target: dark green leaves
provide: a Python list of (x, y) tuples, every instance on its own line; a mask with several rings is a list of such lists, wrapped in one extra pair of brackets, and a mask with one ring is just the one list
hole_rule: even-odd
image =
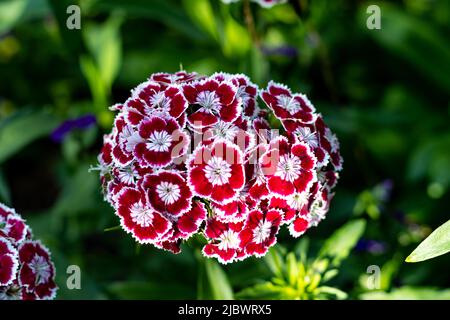
[(59, 123), (59, 120), (54, 116), (46, 112), (33, 112), (25, 111), (16, 114), (12, 117), (0, 120), (0, 164), (33, 141), (49, 134), (54, 130)]

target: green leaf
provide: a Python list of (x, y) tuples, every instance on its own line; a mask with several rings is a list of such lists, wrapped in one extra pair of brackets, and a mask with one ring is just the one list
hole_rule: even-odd
[(4, 33), (10, 30), (17, 23), (24, 13), (27, 6), (28, 2), (27, 0), (11, 0), (5, 1), (0, 3), (0, 34)]
[(280, 251), (277, 246), (270, 248), (268, 254), (264, 255), (264, 260), (268, 266), (271, 271), (276, 277), (283, 278), (283, 272), (285, 268), (285, 267), (282, 255)]
[[(250, 60), (249, 63), (249, 74), (254, 82), (259, 85), (265, 86), (267, 81), (269, 72), (270, 66), (267, 60), (267, 58), (262, 52), (260, 48), (255, 45), (252, 45), (250, 54), (249, 55)], [(281, 128), (281, 123), (280, 126)]]
[(110, 90), (111, 86), (119, 71), (122, 57), (121, 40), (120, 34), (119, 32), (123, 19), (122, 15), (113, 15), (104, 23), (100, 25), (95, 25), (91, 24), (86, 26), (83, 34), (87, 45), (94, 59), (99, 72), (100, 79), (96, 79), (104, 81), (103, 82), (106, 89)]
[(20, 112), (9, 118), (0, 121), (0, 164), (33, 141), (39, 138), (50, 134), (56, 127), (59, 123), (59, 121), (56, 117), (44, 112)]
[(305, 237), (304, 237), (298, 241), (293, 251), (297, 254), (301, 262), (306, 263), (309, 244), (309, 238)]
[(233, 300), (233, 291), (226, 274), (216, 260), (211, 259), (207, 259), (201, 255), (202, 254), (197, 250), (197, 258), (199, 262), (199, 268), (198, 297), (200, 299)]
[(229, 57), (238, 56), (243, 56), (250, 51), (252, 45), (250, 37), (246, 29), (235, 20), (234, 20), (229, 11), (228, 7), (223, 7), (222, 13), (223, 15), (223, 33), (222, 46), (224, 54)]
[(450, 219), (431, 233), (405, 260), (407, 262), (418, 262), (430, 259), (444, 254), (450, 251)]
[(358, 219), (349, 222), (340, 228), (332, 234), (330, 238), (328, 238), (319, 253), (319, 257), (330, 257), (334, 266), (339, 265), (341, 261), (347, 257), (362, 235), (365, 229), (366, 221), (362, 219)]
[(209, 0), (182, 0), (183, 6), (186, 12), (197, 25), (206, 32), (214, 39), (217, 41), (219, 37), (218, 32), (218, 27), (216, 23), (214, 13), (211, 4)]
[(319, 296), (324, 295), (325, 295), (325, 298), (329, 298), (329, 296), (331, 296), (339, 300), (347, 299), (348, 295), (347, 293), (337, 288), (326, 286), (320, 286), (322, 287), (318, 287), (314, 292), (314, 294)]
[(297, 298), (298, 294), (293, 288), (281, 286), (277, 286), (270, 282), (264, 282), (245, 289), (236, 294), (236, 298), (241, 299), (254, 299), (261, 300), (259, 299), (269, 300), (293, 299)]
[(331, 269), (327, 271), (326, 271), (323, 276), (323, 282), (326, 282), (330, 280), (336, 276), (339, 272), (339, 270), (337, 269)]
[(298, 279), (299, 275), (299, 271), (297, 262), (294, 252), (289, 252), (286, 258), (287, 279), (291, 286), (296, 286)]

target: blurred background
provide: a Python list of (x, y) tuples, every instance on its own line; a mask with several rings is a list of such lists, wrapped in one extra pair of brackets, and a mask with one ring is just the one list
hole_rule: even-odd
[[(27, 219), (35, 234), (51, 249), (57, 267), (58, 299), (123, 299), (268, 298), (348, 298), (352, 299), (393, 298), (450, 298), (449, 254), (413, 265), (403, 261), (429, 233), (449, 219), (450, 155), (450, 24), (450, 1), (412, 0), (378, 2), (331, 0), (296, 0), (267, 9), (246, 1), (226, 5), (219, 0), (71, 0), (0, 0), (0, 201), (12, 206)], [(218, 71), (246, 73), (263, 88), (270, 79), (285, 83), (295, 91), (306, 93), (340, 140), (345, 165), (327, 219), (306, 233), (300, 242), (282, 231), (277, 249), (264, 259), (252, 259), (224, 267), (200, 259), (193, 246), (185, 245), (179, 256), (146, 246), (138, 247), (129, 235), (115, 228), (119, 223), (111, 208), (103, 201), (97, 172), (89, 172), (102, 145), (102, 135), (110, 131), (113, 115), (108, 109), (109, 105), (125, 101), (132, 89), (155, 71), (175, 72), (181, 69), (207, 74)], [(69, 290), (66, 285), (68, 265), (78, 265), (81, 269), (81, 290)], [(381, 10), (381, 30), (369, 30), (366, 25), (369, 4), (377, 4)], [(70, 30), (66, 24), (75, 11), (66, 9), (74, 4), (80, 7), (81, 28)], [(379, 266), (381, 279), (376, 289), (371, 288), (369, 266)], [(331, 295), (320, 295), (307, 275), (317, 275), (314, 281), (327, 284), (322, 291)], [(324, 243), (328, 248), (327, 260), (323, 258)], [(334, 232), (344, 224), (344, 232)]]

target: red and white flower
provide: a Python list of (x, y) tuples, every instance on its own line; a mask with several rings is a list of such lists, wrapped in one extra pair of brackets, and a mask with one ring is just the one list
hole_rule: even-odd
[(151, 206), (146, 199), (145, 194), (140, 190), (126, 187), (121, 190), (117, 196), (117, 213), (121, 219), (121, 224), (123, 228), (135, 238), (137, 242), (144, 244), (145, 243), (154, 243), (166, 240), (170, 235), (170, 231), (172, 224), (167, 218), (153, 208)]
[(21, 286), (25, 287), (28, 292), (34, 292), (36, 298), (43, 299), (52, 299), (55, 297), (57, 288), (54, 281), (55, 271), (54, 265), (50, 259), (50, 254), (47, 248), (46, 248), (38, 241), (30, 241), (26, 240), (19, 248), (19, 259), (21, 266), (18, 279)]
[(272, 82), (269, 82), (267, 89), (261, 92), (261, 97), (266, 104), (274, 113), (277, 118), (281, 120), (291, 119), (300, 120), (304, 122), (311, 122), (315, 120), (314, 115), (315, 109), (314, 107), (306, 96), (301, 94), (292, 94), (290, 90), (286, 86)]
[(0, 286), (6, 286), (12, 283), (16, 276), (17, 271), (19, 266), (18, 259), (18, 252), (11, 243), (5, 238), (0, 238)]
[(42, 245), (39, 241), (32, 240), (31, 229), (26, 225), (25, 220), (12, 209), (0, 203), (0, 300), (23, 300), (52, 299), (56, 296), (57, 287), (54, 280), (55, 274), (55, 268), (50, 258), (50, 254), (47, 248)]
[[(104, 145), (98, 157), (99, 165), (93, 169), (99, 170), (105, 198), (113, 207), (120, 218), (122, 228), (133, 236), (137, 242), (147, 244), (178, 254), (185, 240), (196, 234), (204, 235), (208, 243), (203, 247), (203, 254), (225, 263), (242, 260), (249, 256), (263, 256), (275, 242), (280, 226), (285, 225), (292, 236), (298, 237), (326, 216), (342, 164), (338, 141), (305, 95), (292, 92), (288, 87), (270, 81), (266, 90), (261, 90), (243, 74), (216, 73), (208, 77), (182, 71), (175, 73), (157, 73), (135, 88), (127, 101), (109, 108), (117, 113), (111, 133), (104, 136)], [(17, 241), (25, 241), (22, 220), (8, 217), (0, 205), (0, 236)], [(269, 119), (271, 113), (280, 121), (283, 128), (273, 128)], [(265, 6), (281, 1), (255, 0)], [(22, 296), (33, 297), (33, 293), (25, 292)], [(264, 103), (258, 105), (258, 99), (262, 99)]]
[(233, 262), (242, 250), (241, 245), (240, 232), (243, 226), (243, 222), (237, 223), (224, 223), (214, 219), (208, 219), (206, 224), (205, 233), (206, 237), (212, 241), (205, 245), (202, 252), (207, 257), (214, 257), (224, 264)]
[(194, 111), (186, 118), (192, 128), (199, 129), (213, 125), (221, 120), (227, 122), (232, 122), (238, 118), (242, 108), (241, 100), (237, 96), (237, 88), (231, 81), (224, 81), (220, 82), (213, 79), (207, 79), (184, 85), (183, 90), (185, 96)]
[(25, 222), (19, 215), (15, 214), (10, 214), (2, 223), (2, 218), (0, 218), (0, 235), (3, 236), (11, 241), (18, 244), (25, 240), (27, 234), (29, 229)]
[(287, 198), (295, 193), (302, 193), (307, 192), (311, 186), (317, 179), (315, 170), (316, 160), (309, 146), (303, 143), (297, 143), (291, 146), (285, 137), (280, 137), (273, 140), (270, 144), (270, 149), (263, 157), (263, 170), (267, 177), (267, 186), (270, 192), (283, 198)]
[(178, 84), (187, 83), (203, 78), (203, 77), (194, 72), (190, 73), (183, 71), (178, 71), (180, 72), (172, 73), (157, 73), (153, 74), (150, 76), (150, 80), (157, 82), (164, 85)]
[(195, 195), (211, 200), (220, 204), (224, 204), (232, 202), (236, 197), (238, 193), (244, 186), (245, 180), (242, 154), (238, 147), (224, 140), (220, 140), (209, 146), (201, 146), (196, 149), (188, 162), (188, 180), (192, 188)]
[(185, 178), (178, 173), (167, 171), (160, 171), (155, 174), (146, 175), (143, 179), (141, 187), (146, 190), (147, 196), (152, 207), (159, 212), (164, 213), (168, 213), (177, 217), (190, 210), (191, 206), (192, 193), (187, 183)]
[(165, 118), (171, 117), (177, 120), (181, 127), (183, 127), (185, 122), (185, 111), (188, 106), (188, 103), (183, 94), (179, 86), (173, 85), (165, 86), (153, 81), (148, 81), (141, 84), (133, 90), (132, 96), (125, 104), (125, 119), (132, 125), (136, 126), (145, 118), (149, 115), (158, 116)]
[(226, 204), (220, 204), (212, 202), (211, 206), (215, 214), (217, 219), (223, 222), (239, 222), (245, 220), (250, 210), (250, 208), (254, 208), (258, 202), (256, 200), (252, 199), (247, 190), (245, 188), (240, 191), (235, 201), (233, 201)]
[(240, 233), (240, 237), (242, 245), (248, 255), (254, 255), (258, 257), (264, 256), (267, 253), (268, 249), (276, 243), (276, 238), (282, 219), (282, 214), (279, 210), (271, 209), (264, 213), (259, 210), (255, 210), (249, 213), (249, 214), (242, 231)]
[(164, 119), (160, 117), (152, 117), (141, 122), (139, 126), (139, 136), (144, 140), (136, 144), (134, 148), (134, 154), (138, 161), (143, 165), (148, 165), (153, 167), (160, 168), (171, 164), (173, 160), (182, 156), (186, 153), (190, 140), (189, 136), (181, 130), (175, 120), (171, 119)]
[(198, 201), (194, 201), (190, 210), (179, 217), (176, 223), (179, 233), (179, 237), (183, 239), (187, 239), (191, 236), (198, 232), (201, 224), (205, 221), (207, 215), (207, 211), (204, 204)]

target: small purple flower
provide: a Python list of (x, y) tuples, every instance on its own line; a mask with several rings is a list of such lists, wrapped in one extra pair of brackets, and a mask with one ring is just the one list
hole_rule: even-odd
[(287, 46), (281, 46), (277, 47), (262, 47), (262, 51), (264, 55), (268, 56), (272, 56), (277, 55), (286, 57), (290, 58), (294, 58), (298, 56), (298, 51), (295, 47)]
[(387, 249), (387, 247), (385, 243), (380, 241), (367, 239), (360, 239), (357, 244), (355, 248), (358, 251), (365, 251), (376, 255), (385, 253)]
[(67, 120), (55, 129), (51, 134), (51, 138), (54, 142), (61, 143), (64, 139), (67, 134), (76, 129), (83, 130), (87, 129), (92, 126), (96, 124), (96, 117), (92, 114), (87, 114), (80, 117), (72, 119)]
[(390, 198), (392, 192), (393, 186), (393, 181), (390, 179), (386, 179), (380, 184), (376, 187), (376, 190), (379, 200), (383, 202), (387, 202)]

